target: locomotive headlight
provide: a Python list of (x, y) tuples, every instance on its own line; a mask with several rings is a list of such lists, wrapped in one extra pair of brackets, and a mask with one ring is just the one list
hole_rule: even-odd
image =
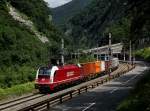
[(45, 78), (42, 78), (41, 81), (45, 81)]

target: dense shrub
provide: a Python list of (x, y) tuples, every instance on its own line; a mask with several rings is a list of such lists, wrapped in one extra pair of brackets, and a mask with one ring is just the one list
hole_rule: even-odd
[(140, 50), (135, 53), (137, 55), (135, 56), (141, 57), (148, 61), (150, 61), (150, 47), (146, 48)]

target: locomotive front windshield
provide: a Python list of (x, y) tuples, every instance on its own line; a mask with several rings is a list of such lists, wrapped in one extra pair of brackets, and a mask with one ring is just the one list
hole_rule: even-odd
[(39, 75), (45, 75), (50, 76), (51, 72), (51, 69), (47, 67), (43, 67), (39, 69)]

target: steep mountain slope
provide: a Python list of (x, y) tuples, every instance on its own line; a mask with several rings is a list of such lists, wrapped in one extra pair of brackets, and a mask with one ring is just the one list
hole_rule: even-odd
[(62, 6), (55, 8), (52, 9), (53, 21), (54, 21), (56, 25), (62, 25), (66, 23), (68, 19), (74, 15), (74, 14), (78, 13), (86, 6), (92, 1), (94, 0), (72, 0), (72, 1)]
[[(149, 11), (150, 13), (150, 0), (133, 0), (131, 1), (129, 0), (130, 8), (129, 8), (132, 13), (132, 17), (133, 17), (131, 24), (131, 34), (130, 38), (135, 41), (138, 39), (136, 38), (142, 38), (142, 37), (146, 38), (148, 37), (150, 39), (150, 15)], [(134, 37), (134, 38), (131, 37), (135, 36)]]
[[(10, 87), (13, 85), (22, 83), (30, 81), (33, 81), (34, 78), (36, 73), (35, 71), (37, 66), (41, 65), (42, 64), (46, 64), (49, 59), (50, 55), (51, 47), (53, 47), (53, 44), (58, 44), (59, 37), (60, 39), (59, 33), (49, 20), (49, 11), (47, 14), (45, 9), (49, 9), (46, 4), (46, 3), (41, 0), (35, 1), (36, 0), (8, 0), (7, 4), (5, 0), (1, 0), (0, 3), (0, 15), (1, 13), (0, 20), (0, 88)], [(13, 17), (9, 7), (7, 7), (7, 6), (8, 1), (10, 5), (11, 5), (18, 10), (17, 14), (19, 14), (23, 16), (22, 13), (26, 15), (26, 17), (30, 19), (35, 26), (36, 30), (37, 30), (42, 34), (46, 35), (50, 43), (45, 43), (41, 42), (34, 32), (24, 23), (22, 23), (17, 19), (22, 20), (25, 22), (24, 19), (18, 18)], [(29, 12), (33, 14), (30, 16), (26, 13)], [(26, 7), (29, 7), (33, 10), (31, 11)], [(39, 7), (34, 7), (37, 5)], [(40, 23), (44, 25), (41, 26)], [(38, 12), (39, 13), (34, 13), (34, 12)], [(39, 25), (38, 21), (40, 21)], [(35, 3), (36, 2), (36, 5), (34, 5)], [(15, 10), (13, 13), (14, 14)]]
[[(80, 46), (84, 44), (86, 45), (84, 46), (90, 46), (88, 47), (96, 46), (96, 44), (100, 43), (100, 42), (102, 39), (103, 33), (106, 29), (108, 27), (124, 16), (124, 12), (126, 8), (127, 4), (127, 0), (95, 0), (85, 8), (81, 13), (77, 14), (70, 19), (69, 22), (68, 29), (73, 31), (70, 33), (72, 34), (68, 35), (73, 37), (73, 42), (77, 45), (75, 46)], [(98, 44), (101, 45), (103, 44)], [(104, 43), (104, 40), (103, 41)]]
[(108, 44), (108, 33), (110, 32), (112, 33), (113, 41), (111, 42), (119, 42), (123, 41), (124, 43), (128, 43), (131, 39), (133, 43), (138, 45), (138, 40), (140, 43), (140, 38), (149, 38), (150, 36), (149, 30), (150, 30), (149, 26), (150, 20), (150, 13), (149, 15), (150, 10), (149, 5), (150, 7), (150, 1), (148, 0), (94, 0), (83, 10), (79, 13), (73, 16), (69, 21), (67, 25), (66, 31), (69, 37), (73, 37), (71, 38), (73, 49), (77, 49), (83, 47), (96, 47), (98, 43), (99, 46), (103, 45)]
[(59, 35), (60, 35), (56, 28), (54, 27), (50, 18), (51, 18), (51, 12), (49, 8), (45, 2), (43, 1), (45, 0), (38, 0), (40, 1), (34, 0), (8, 0), (12, 6), (19, 10), (21, 12), (28, 16), (35, 25), (35, 26), (37, 29), (39, 31), (49, 37), (50, 37), (49, 39), (57, 41), (59, 41)]
[(44, 43), (49, 42), (48, 38), (46, 36), (42, 36), (39, 31), (37, 31), (32, 21), (31, 20), (30, 21), (28, 17), (19, 12), (13, 7), (11, 5), (7, 5), (7, 7), (9, 10), (9, 14), (17, 21), (23, 24), (31, 30), (29, 31), (32, 31), (35, 35), (36, 36), (38, 37), (40, 41)]

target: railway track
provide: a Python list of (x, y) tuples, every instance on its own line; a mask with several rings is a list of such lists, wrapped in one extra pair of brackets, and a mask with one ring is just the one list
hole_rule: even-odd
[(12, 100), (0, 102), (0, 106), (11, 103), (12, 102), (18, 101), (22, 99), (29, 98), (27, 97), (32, 97), (32, 96), (40, 93), (37, 92), (35, 93), (34, 93), (26, 95), (16, 98), (12, 99)]
[(18, 111), (35, 110), (36, 108), (36, 111), (38, 110), (45, 109), (49, 109), (50, 105), (52, 105), (60, 103), (78, 95), (84, 93), (82, 92), (86, 92), (91, 89), (104, 83), (105, 82), (109, 81), (111, 79), (115, 78), (128, 71), (132, 69), (133, 67), (130, 65), (126, 63), (122, 63), (117, 70), (113, 71), (109, 76), (107, 75), (103, 76), (87, 82), (79, 84), (80, 85), (74, 86), (72, 87), (55, 93), (47, 95), (43, 94), (37, 94), (39, 93), (29, 95), (24, 97), (21, 97), (17, 99), (3, 103), (0, 103), (0, 111)]
[(36, 99), (40, 97), (43, 97), (44, 95), (45, 94), (41, 94), (35, 93), (37, 94), (33, 94), (26, 96), (18, 98), (15, 99), (10, 101), (6, 102), (0, 104), (0, 111), (14, 106), (20, 104), (24, 103), (28, 101)]

